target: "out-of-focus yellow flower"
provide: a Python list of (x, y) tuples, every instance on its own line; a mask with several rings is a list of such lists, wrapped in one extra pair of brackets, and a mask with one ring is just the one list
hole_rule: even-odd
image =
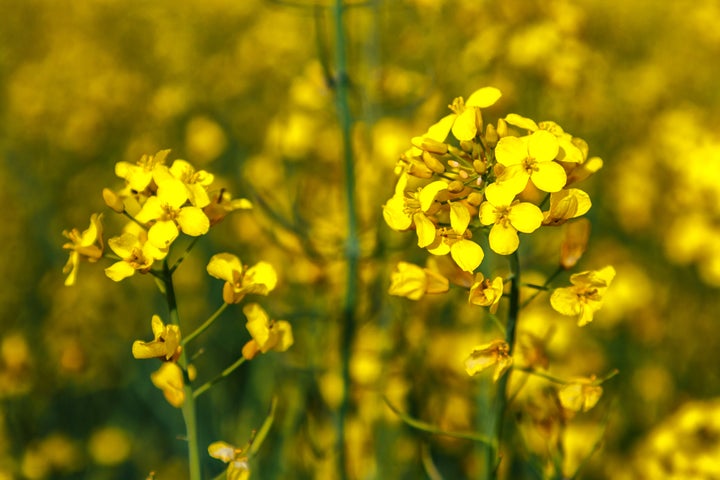
[(181, 408), (185, 400), (184, 381), (182, 369), (175, 362), (164, 362), (159, 369), (151, 374), (151, 380), (154, 385), (162, 391), (168, 403), (177, 408)]
[(226, 480), (246, 480), (250, 478), (250, 470), (247, 455), (243, 449), (239, 449), (230, 444), (220, 441), (211, 443), (208, 448), (208, 452), (211, 457), (221, 460), (228, 465), (226, 476)]
[(104, 245), (102, 235), (103, 231), (102, 222), (102, 214), (91, 214), (89, 227), (81, 233), (76, 228), (69, 231), (64, 231), (63, 235), (71, 241), (63, 245), (63, 249), (70, 250), (69, 258), (63, 269), (63, 273), (68, 274), (64, 284), (67, 286), (75, 285), (79, 263), (83, 258), (90, 262), (95, 262), (102, 257)]
[(128, 186), (136, 192), (143, 192), (149, 187), (153, 179), (153, 172), (156, 166), (164, 164), (166, 158), (170, 152), (170, 149), (158, 151), (155, 155), (143, 155), (139, 161), (135, 164), (123, 161), (119, 162), (115, 165), (115, 172), (118, 177), (125, 179)]
[(189, 191), (186, 184), (174, 177), (165, 169), (159, 167), (154, 170), (154, 179), (158, 187), (157, 194), (148, 198), (135, 218), (139, 222), (145, 224), (151, 224), (148, 234), (149, 241), (158, 248), (168, 248), (177, 237), (180, 231), (191, 236), (197, 236), (205, 234), (209, 230), (210, 222), (202, 209), (192, 205), (185, 205), (189, 198)]
[(560, 225), (571, 219), (581, 216), (588, 212), (592, 204), (589, 195), (583, 191), (574, 188), (564, 189), (558, 192), (552, 193), (550, 197), (550, 206), (548, 211), (543, 212), (544, 216), (543, 225), (548, 225), (553, 226)]
[(480, 206), (479, 218), (482, 225), (493, 225), (489, 235), (489, 243), (492, 250), (501, 255), (509, 255), (516, 251), (519, 245), (518, 231), (525, 233), (531, 233), (540, 227), (543, 219), (542, 213), (536, 205), (526, 202), (515, 201), (508, 204), (507, 195), (499, 189), (487, 189), (486, 194), (487, 201)]
[(590, 230), (590, 221), (584, 217), (575, 221), (565, 224), (565, 234), (561, 244), (560, 265), (566, 270), (574, 267), (585, 252), (589, 240)]
[(508, 136), (500, 139), (495, 150), (497, 162), (505, 167), (497, 179), (497, 183), (501, 184), (516, 194), (524, 190), (529, 179), (539, 189), (548, 192), (558, 192), (565, 186), (567, 179), (566, 173), (562, 166), (554, 161), (558, 153), (559, 149), (557, 138), (552, 134), (543, 130), (539, 130), (526, 137), (518, 137)]
[(227, 253), (221, 253), (212, 256), (207, 266), (207, 270), (210, 275), (226, 282), (223, 289), (223, 299), (227, 304), (238, 303), (248, 294), (266, 295), (275, 288), (277, 281), (277, 275), (275, 269), (267, 262), (259, 262), (251, 268), (245, 268), (237, 256)]
[(147, 241), (144, 230), (137, 235), (131, 232), (126, 232), (118, 237), (113, 237), (108, 240), (108, 244), (115, 254), (122, 259), (104, 270), (107, 275), (111, 279), (117, 282), (133, 275), (137, 271), (144, 273), (150, 270), (155, 260), (161, 260), (167, 255), (167, 251), (162, 250)]
[(494, 314), (497, 310), (503, 293), (504, 283), (502, 277), (497, 277), (492, 280), (484, 278), (483, 273), (477, 273), (475, 277), (474, 282), (470, 289), (469, 298), (469, 302), (475, 305), (490, 307), (489, 311)]
[(401, 296), (413, 300), (418, 300), (426, 294), (433, 294), (444, 293), (449, 290), (449, 281), (435, 269), (431, 268), (423, 268), (407, 262), (399, 262), (391, 275), (391, 283), (388, 293), (391, 295)]
[(231, 194), (223, 189), (222, 189), (211, 195), (210, 203), (203, 208), (203, 211), (208, 218), (211, 226), (215, 225), (221, 221), (230, 213), (236, 210), (251, 209), (253, 206), (251, 202), (244, 198), (233, 199)]
[(265, 353), (271, 350), (282, 352), (288, 350), (294, 342), (292, 328), (289, 322), (282, 320), (276, 321), (270, 319), (268, 315), (262, 307), (254, 302), (243, 306), (243, 312), (247, 319), (246, 327), (253, 338), (243, 347), (242, 351), (243, 355), (246, 359), (250, 360), (256, 356), (258, 352)]
[(503, 340), (494, 340), (491, 343), (475, 347), (470, 355), (465, 362), (465, 368), (468, 375), (473, 376), (491, 367), (495, 367), (492, 381), (496, 382), (512, 365), (513, 359), (509, 354), (509, 345)]
[(586, 412), (595, 406), (602, 395), (603, 391), (602, 386), (594, 384), (596, 378), (592, 376), (589, 378), (578, 379), (562, 387), (558, 393), (558, 397), (563, 408), (572, 412)]
[(583, 326), (592, 321), (594, 313), (602, 307), (605, 291), (612, 281), (616, 273), (612, 266), (608, 266), (596, 271), (586, 271), (572, 275), (570, 279), (572, 286), (555, 289), (550, 298), (551, 306), (559, 313), (570, 316), (578, 315), (578, 325)]
[(179, 326), (171, 324), (165, 325), (158, 315), (152, 315), (151, 325), (154, 337), (153, 341), (147, 342), (136, 340), (132, 346), (132, 353), (135, 359), (161, 358), (165, 360), (176, 360), (180, 355), (182, 351), (181, 342), (181, 334)]

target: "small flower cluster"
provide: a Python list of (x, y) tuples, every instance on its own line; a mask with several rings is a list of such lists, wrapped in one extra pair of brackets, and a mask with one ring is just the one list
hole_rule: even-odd
[[(510, 277), (486, 277), (478, 270), (486, 253), (476, 239), (479, 234), (485, 236), (491, 250), (501, 256), (515, 255), (521, 245), (521, 234), (531, 234), (542, 228), (565, 228), (565, 238), (561, 247), (559, 269), (566, 270), (574, 267), (584, 252), (589, 236), (589, 222), (582, 217), (590, 210), (592, 203), (588, 194), (574, 185), (602, 168), (602, 159), (588, 156), (589, 148), (585, 141), (568, 133), (552, 121), (539, 122), (511, 113), (493, 123), (485, 123), (484, 112), (501, 98), (501, 92), (495, 87), (484, 87), (472, 93), (468, 99), (456, 98), (449, 106), (451, 112), (429, 128), (425, 134), (412, 139), (412, 147), (403, 154), (396, 166), (397, 181), (394, 193), (383, 207), (384, 221), (395, 231), (415, 231), (418, 245), (433, 255), (425, 268), (400, 261), (391, 277), (390, 294), (418, 300), (427, 294), (439, 294), (449, 291), (451, 282), (469, 290), (468, 303), (488, 308), (490, 315), (496, 314)], [(571, 286), (554, 289), (549, 304), (560, 314), (577, 317), (579, 326), (587, 325), (602, 305), (605, 291), (615, 276), (614, 267), (609, 267), (575, 274), (570, 277)], [(466, 373), (472, 376), (491, 369), (496, 382), (514, 365), (511, 339), (500, 339), (475, 347), (465, 363)], [(593, 379), (567, 383), (559, 392), (559, 400), (567, 411), (585, 411), (596, 403), (602, 392), (599, 382)], [(433, 259), (448, 253), (457, 267), (444, 275)]]
[[(104, 256), (115, 262), (105, 269), (106, 276), (117, 282), (139, 273), (149, 273), (166, 281), (163, 274), (171, 274), (180, 261), (170, 268), (166, 260), (171, 249), (181, 233), (192, 238), (207, 234), (211, 227), (235, 210), (252, 208), (247, 199), (234, 199), (223, 189), (213, 189), (214, 175), (204, 170), (198, 170), (186, 160), (174, 160), (170, 166), (165, 163), (170, 150), (162, 150), (153, 155), (144, 155), (137, 163), (117, 162), (114, 173), (125, 181), (124, 187), (117, 192), (105, 187), (103, 197), (110, 209), (129, 218), (121, 234), (103, 241), (102, 214), (92, 214), (89, 228), (81, 233), (76, 229), (63, 233), (70, 241), (63, 246), (71, 253), (63, 271), (68, 275), (64, 285), (75, 285), (80, 261), (96, 262)], [(191, 364), (183, 371), (178, 362), (183, 352), (182, 335), (178, 324), (164, 324), (159, 315), (153, 315), (151, 324), (154, 337), (151, 342), (135, 341), (132, 347), (133, 356), (138, 359), (159, 358), (163, 364), (150, 378), (163, 392), (167, 401), (175, 407), (181, 407), (186, 399), (185, 379), (193, 379), (195, 374)], [(223, 296), (224, 304), (238, 304), (249, 294), (268, 295), (277, 285), (277, 275), (272, 265), (262, 261), (249, 268), (231, 253), (220, 253), (211, 257), (206, 270), (211, 276), (225, 281)], [(251, 303), (244, 306), (248, 330), (252, 338), (243, 349), (243, 357), (249, 361), (259, 352), (287, 350), (293, 343), (292, 329), (288, 322), (271, 320), (259, 304)], [(105, 242), (112, 252), (104, 250)]]

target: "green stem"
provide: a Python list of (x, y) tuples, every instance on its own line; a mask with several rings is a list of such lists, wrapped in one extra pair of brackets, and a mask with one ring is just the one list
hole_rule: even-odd
[(246, 361), (246, 358), (241, 356), (238, 360), (236, 360), (233, 364), (226, 368), (217, 376), (211, 380), (207, 382), (195, 390), (192, 397), (196, 398), (211, 388), (212, 386), (231, 374)]
[[(182, 413), (186, 428), (186, 437), (188, 444), (188, 458), (190, 474), (190, 480), (201, 480), (201, 474), (197, 426), (196, 411), (193, 390), (190, 384), (187, 382), (184, 386), (185, 400), (182, 406)], [(162, 278), (164, 285), (164, 291), (169, 310), (170, 323), (180, 326), (179, 316), (176, 297), (172, 277), (172, 272), (166, 259), (163, 264), (163, 274)], [(186, 352), (184, 350), (178, 361), (179, 365), (186, 371), (188, 365)]]
[[(509, 370), (498, 380), (494, 409), (494, 414), (493, 418), (494, 424), (493, 428), (496, 440), (493, 455), (488, 458), (488, 478), (495, 478), (497, 474), (497, 469), (500, 459), (500, 450), (502, 443), (503, 430), (506, 410), (508, 401), (508, 392)], [(516, 331), (520, 308), (520, 267), (518, 253), (516, 252), (509, 257), (511, 275), (508, 318), (506, 328), (506, 336), (505, 340), (509, 347), (509, 355), (512, 355), (515, 344)]]
[(179, 266), (184, 260), (191, 251), (201, 237), (199, 236), (193, 238), (186, 248), (170, 268), (171, 275)]
[(335, 54), (336, 80), (335, 84), (337, 115), (342, 137), (343, 159), (347, 216), (347, 238), (345, 248), (345, 254), (347, 261), (346, 291), (342, 314), (341, 335), (341, 371), (343, 386), (342, 398), (337, 415), (337, 439), (336, 448), (338, 456), (338, 465), (339, 479), (344, 480), (348, 478), (345, 441), (345, 423), (350, 407), (350, 389), (351, 385), (350, 370), (351, 353), (355, 327), (356, 295), (358, 284), (358, 266), (359, 260), (358, 223), (355, 199), (355, 169), (351, 135), (352, 119), (349, 103), (349, 88), (346, 53), (346, 38), (343, 17), (345, 8), (343, 0), (336, 0), (332, 9), (335, 43)]
[(185, 337), (182, 341), (183, 346), (187, 344), (202, 333), (208, 328), (212, 325), (212, 324), (228, 306), (228, 303), (223, 303), (206, 321), (195, 330)]

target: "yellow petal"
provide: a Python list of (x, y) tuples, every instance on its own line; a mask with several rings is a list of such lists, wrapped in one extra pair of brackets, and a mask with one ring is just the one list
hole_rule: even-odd
[(161, 389), (167, 401), (174, 407), (179, 408), (183, 405), (185, 398), (184, 387), (184, 383), (182, 371), (178, 365), (172, 362), (164, 362), (160, 368), (155, 372), (151, 374), (151, 381), (157, 388)]
[(208, 452), (211, 457), (218, 459), (226, 463), (232, 461), (235, 457), (236, 448), (226, 442), (218, 441), (214, 442), (208, 446)]
[(274, 350), (280, 352), (286, 351), (293, 345), (294, 341), (291, 324), (284, 320), (279, 320), (275, 322), (274, 327), (277, 330), (279, 338)]
[(252, 337), (258, 344), (261, 350), (265, 352), (265, 347), (270, 337), (270, 333), (269, 326), (270, 320), (266, 312), (259, 304), (253, 303), (248, 303), (243, 308), (243, 312), (247, 319), (246, 327)]
[(168, 248), (179, 235), (179, 231), (174, 221), (166, 220), (168, 221), (158, 221), (148, 230), (148, 240), (158, 248)]
[(501, 255), (509, 255), (516, 251), (519, 245), (519, 239), (516, 230), (511, 226), (506, 226), (501, 223), (493, 225), (489, 235), (489, 243), (492, 250)]
[(498, 220), (498, 216), (497, 211), (495, 206), (488, 201), (481, 203), (479, 211), (479, 216), (480, 222), (484, 225), (492, 225)]
[[(243, 287), (248, 288), (248, 293), (252, 293), (266, 295), (276, 287), (278, 279), (276, 271), (272, 265), (266, 262), (261, 261), (252, 267), (248, 269), (243, 280)], [(252, 288), (254, 284), (257, 288)]]
[(519, 128), (533, 132), (538, 130), (538, 126), (535, 121), (529, 118), (524, 117), (514, 113), (510, 113), (505, 117), (505, 121), (510, 124)]
[(495, 155), (498, 162), (505, 166), (520, 164), (528, 157), (528, 149), (526, 141), (520, 138), (511, 136), (500, 138), (495, 150)]
[(190, 236), (197, 236), (202, 235), (208, 232), (210, 224), (208, 217), (205, 214), (202, 209), (192, 206), (186, 206), (188, 207), (183, 207), (177, 217), (178, 224), (183, 233)]
[(513, 227), (519, 231), (525, 233), (531, 233), (538, 229), (541, 225), (544, 217), (540, 209), (535, 205), (528, 202), (523, 202), (513, 205), (512, 205), (508, 213), (508, 217)]
[(234, 284), (234, 272), (242, 272), (243, 267), (241, 261), (237, 256), (227, 253), (220, 253), (212, 256), (207, 266), (207, 271), (211, 276)]
[(105, 273), (107, 277), (116, 282), (118, 282), (135, 274), (135, 269), (128, 263), (124, 261), (120, 261), (115, 263), (109, 267), (105, 269)]
[(567, 179), (566, 173), (562, 166), (554, 162), (544, 162), (536, 164), (536, 170), (532, 173), (531, 178), (532, 181), (537, 188), (546, 192), (558, 192), (566, 185)]
[(550, 302), (553, 309), (562, 315), (571, 316), (577, 315), (581, 313), (581, 307), (577, 295), (572, 287), (556, 288), (551, 295)]
[(456, 139), (460, 141), (470, 141), (477, 135), (476, 117), (475, 108), (469, 107), (464, 110), (461, 114), (456, 117), (452, 127), (452, 132)]
[(544, 130), (538, 130), (528, 137), (527, 151), (530, 157), (534, 159), (537, 162), (548, 162), (554, 160), (558, 153), (559, 147), (557, 137), (551, 133)]
[(502, 95), (501, 91), (494, 87), (489, 86), (487, 87), (483, 87), (477, 90), (470, 95), (465, 103), (466, 106), (471, 107), (486, 108), (496, 103)]
[(422, 211), (427, 212), (432, 205), (438, 193), (442, 191), (447, 190), (448, 185), (445, 181), (438, 180), (431, 183), (422, 188), (418, 196), (420, 201)]
[(468, 208), (463, 203), (457, 202), (453, 202), (450, 206), (450, 219), (452, 228), (458, 235), (462, 235), (466, 230), (470, 222), (471, 217)]
[(481, 247), (476, 243), (467, 239), (463, 239), (452, 244), (450, 248), (451, 256), (458, 266), (464, 271), (472, 273), (481, 263), (484, 257), (484, 253)]
[(456, 116), (455, 114), (449, 114), (443, 118), (435, 124), (430, 127), (427, 132), (424, 136), (438, 142), (444, 142), (451, 129)]
[(425, 294), (427, 281), (426, 273), (421, 267), (407, 262), (399, 262), (391, 275), (391, 284), (388, 291), (390, 295), (405, 297), (412, 300), (419, 300)]
[(434, 242), (436, 234), (436, 228), (433, 222), (426, 217), (424, 213), (415, 213), (413, 217), (414, 222), (418, 239), (418, 246), (421, 248), (425, 248)]

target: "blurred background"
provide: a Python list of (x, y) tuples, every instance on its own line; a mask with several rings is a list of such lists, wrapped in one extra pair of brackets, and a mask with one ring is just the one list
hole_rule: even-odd
[[(147, 378), (157, 365), (132, 359), (131, 341), (150, 338), (151, 314), (167, 315), (151, 278), (139, 275), (118, 285), (105, 277), (101, 265), (82, 264), (76, 287), (63, 287), (63, 229), (86, 228), (90, 214), (105, 209), (100, 190), (122, 186), (113, 165), (164, 149), (216, 174), (234, 195), (252, 199), (257, 208), (229, 216), (177, 271), (180, 314), (189, 325), (198, 325), (219, 305), (221, 285), (205, 273), (206, 260), (217, 251), (230, 251), (251, 265), (263, 259), (277, 266), (279, 289), (259, 301), (276, 317), (292, 322), (296, 344), (286, 353), (260, 356), (199, 400), (201, 446), (220, 439), (241, 446), (263, 422), (273, 394), (279, 399), (276, 423), (253, 465), (254, 478), (335, 479), (333, 413), (339, 398), (338, 308), (344, 295), (344, 206), (341, 147), (331, 86), (334, 49), (329, 1), (283, 0), (90, 1), (0, 0), (0, 116), (0, 246), (0, 479), (123, 479), (134, 478), (183, 479), (186, 471), (182, 418)], [(590, 154), (602, 157), (606, 166), (582, 186), (593, 197), (591, 243), (580, 270), (614, 265), (618, 274), (595, 321), (581, 330), (537, 299), (522, 317), (520, 328), (540, 335), (552, 330), (551, 371), (573, 377), (619, 369), (595, 410), (574, 417), (563, 432), (567, 472), (573, 472), (590, 454), (596, 439), (604, 438), (583, 469), (583, 478), (720, 478), (720, 339), (715, 322), (720, 311), (720, 94), (717, 84), (720, 49), (720, 6), (716, 1), (480, 0), (356, 0), (348, 11), (346, 26), (362, 246), (360, 302), (352, 365), (353, 385), (348, 437), (353, 478), (472, 478), (476, 448), (469, 442), (412, 431), (384, 405), (383, 395), (403, 411), (448, 430), (472, 430), (477, 391), (489, 384), (465, 374), (462, 360), (486, 333), (479, 307), (469, 307), (462, 291), (416, 302), (386, 295), (391, 269), (398, 260), (425, 262), (411, 234), (392, 233), (382, 220), (381, 205), (393, 194), (395, 161), (415, 137), (447, 112), (446, 104), (487, 84), (502, 89), (503, 99), (489, 111), (490, 121), (511, 112), (539, 120), (552, 120), (590, 144)], [(240, 309), (232, 307), (202, 340), (203, 352), (195, 362), (205, 379), (234, 361), (248, 337)], [(528, 252), (526, 272), (540, 284), (557, 263), (552, 245), (536, 245)], [(208, 478), (221, 473), (224, 464), (208, 457), (202, 463)], [(532, 453), (543, 437), (523, 447)]]

